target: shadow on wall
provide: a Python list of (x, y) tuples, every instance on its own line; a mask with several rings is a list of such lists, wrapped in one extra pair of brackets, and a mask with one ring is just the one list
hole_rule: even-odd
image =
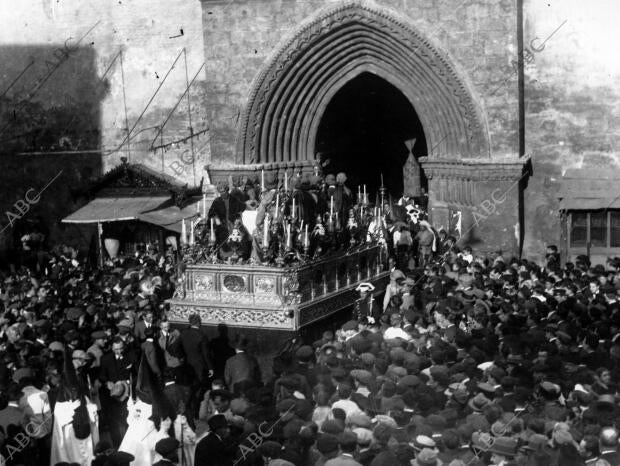
[[(95, 49), (86, 40), (78, 47), (74, 40), (52, 46), (15, 45), (0, 47), (0, 62), (4, 65), (0, 79), (0, 183), (4, 188), (0, 194), (0, 254), (6, 257), (6, 251), (21, 245), (19, 239), (35, 225), (47, 232), (52, 241), (61, 239), (60, 221), (76, 207), (69, 191), (102, 174), (102, 157), (97, 151), (101, 144), (101, 102), (108, 91), (108, 81), (99, 79), (97, 74)], [(39, 200), (29, 203), (24, 196)]]

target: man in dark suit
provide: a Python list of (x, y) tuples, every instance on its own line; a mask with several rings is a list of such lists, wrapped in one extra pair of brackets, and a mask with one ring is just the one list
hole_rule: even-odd
[(196, 444), (195, 457), (195, 465), (212, 464), (220, 466), (232, 466), (237, 446), (236, 442), (230, 442), (230, 429), (224, 416), (220, 414), (211, 417), (208, 422), (210, 430), (209, 434)]
[(208, 380), (213, 377), (214, 373), (213, 365), (209, 354), (207, 337), (200, 329), (201, 322), (199, 314), (190, 314), (189, 319), (190, 327), (182, 331), (181, 336), (181, 340), (183, 352), (186, 356), (188, 379), (192, 381), (192, 395), (190, 412), (196, 417), (198, 414), (200, 401), (204, 392), (204, 387), (208, 387)]
[(189, 411), (190, 391), (189, 387), (177, 384), (174, 370), (170, 368), (166, 368), (163, 373), (164, 387), (163, 392), (170, 405), (174, 410), (176, 414), (186, 416), (189, 424), (194, 430), (193, 420), (193, 416), (189, 415)]
[(161, 381), (162, 375), (162, 365), (160, 360), (161, 358), (158, 347), (154, 344), (154, 335), (155, 331), (153, 327), (149, 327), (144, 330), (145, 340), (141, 345), (141, 349), (154, 375)]
[(155, 450), (158, 454), (162, 456), (161, 460), (153, 464), (153, 466), (173, 466), (178, 464), (178, 450), (180, 443), (175, 438), (169, 437), (165, 437), (157, 442), (155, 446)]
[(153, 312), (150, 308), (145, 311), (143, 318), (136, 323), (134, 330), (134, 334), (138, 341), (142, 342), (146, 339), (145, 330), (152, 327), (155, 331), (153, 319)]
[(224, 371), (224, 379), (227, 386), (231, 391), (235, 392), (235, 385), (241, 382), (247, 381), (259, 386), (261, 381), (260, 369), (256, 358), (246, 352), (248, 343), (247, 338), (242, 335), (238, 335), (234, 344), (236, 354), (227, 360)]
[(217, 243), (219, 244), (225, 241), (230, 233), (235, 220), (245, 209), (245, 203), (240, 201), (237, 197), (229, 195), (229, 187), (223, 183), (218, 183), (217, 188), (219, 195), (213, 202), (208, 213), (208, 219), (215, 219), (216, 226), (215, 230)]
[(191, 366), (198, 381), (205, 382), (214, 375), (214, 371), (208, 348), (208, 337), (200, 330), (201, 320), (199, 314), (191, 314), (189, 318), (190, 327), (182, 331), (181, 336), (181, 340), (184, 353), (187, 359), (187, 363)]
[(611, 465), (620, 465), (620, 454), (618, 451), (618, 446), (619, 432), (613, 427), (604, 427), (599, 434), (599, 451), (600, 449), (599, 459), (605, 459)]
[(218, 336), (210, 341), (209, 345), (210, 353), (217, 356), (214, 360), (214, 370), (216, 378), (223, 378), (224, 376), (225, 364), (228, 359), (236, 354), (234, 349), (230, 345), (228, 334), (228, 327), (224, 324), (219, 324), (217, 328)]
[(160, 323), (160, 332), (157, 338), (157, 343), (164, 353), (165, 366), (177, 370), (183, 363), (181, 355), (182, 351), (182, 347), (180, 339), (181, 337), (179, 330), (170, 328), (170, 322), (165, 320)]
[(112, 352), (107, 353), (102, 356), (101, 361), (100, 380), (103, 385), (100, 396), (102, 405), (102, 412), (106, 415), (111, 437), (115, 447), (119, 446), (126, 431), (127, 427), (126, 421), (127, 417), (127, 411), (126, 400), (118, 399), (110, 395), (116, 383), (130, 383), (134, 369), (135, 361), (129, 356), (125, 355), (125, 345), (122, 339), (117, 337), (113, 342), (112, 347)]

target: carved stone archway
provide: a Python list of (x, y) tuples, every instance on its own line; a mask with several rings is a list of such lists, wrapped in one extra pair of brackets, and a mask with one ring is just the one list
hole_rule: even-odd
[(314, 159), (314, 143), (321, 117), (332, 96), (350, 80), (364, 72), (374, 73), (396, 86), (409, 100), (419, 116), (424, 128), (430, 157), (471, 158), (490, 158), (489, 139), (482, 111), (476, 103), (466, 79), (460, 75), (449, 56), (424, 37), (407, 18), (391, 10), (361, 1), (355, 0), (341, 3), (320, 12), (300, 26), (284, 41), (254, 80), (237, 137), (236, 164), (269, 164), (275, 168), (283, 165), (304, 164)]

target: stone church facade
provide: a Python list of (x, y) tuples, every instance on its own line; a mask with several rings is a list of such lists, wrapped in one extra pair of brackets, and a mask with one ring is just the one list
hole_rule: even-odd
[[(519, 192), (528, 160), (519, 149), (518, 68), (510, 65), (518, 62), (518, 10), (515, 1), (466, 2), (455, 10), (453, 2), (425, 1), (418, 2), (349, 0), (333, 2), (258, 1), (232, 5), (223, 0), (202, 0), (207, 84), (206, 104), (213, 127), (210, 166), (214, 179), (224, 178), (232, 172), (245, 173), (249, 168), (278, 171), (308, 169), (315, 163), (317, 131), (331, 99), (349, 82), (363, 73), (370, 73), (394, 85), (414, 108), (420, 120), (427, 148), (416, 157), (428, 182), (432, 221), (448, 229), (451, 219), (458, 214), (464, 241), (482, 249), (519, 253)], [(378, 159), (386, 154), (376, 153)]]
[[(292, 173), (311, 170), (316, 159), (334, 162), (335, 169), (350, 173), (350, 183), (377, 184), (381, 174), (395, 193), (417, 194), (425, 186), (434, 224), (462, 232), (463, 242), (482, 252), (497, 250), (539, 260), (547, 244), (557, 244), (567, 261), (582, 253), (603, 260), (606, 255), (620, 255), (620, 59), (614, 48), (620, 37), (615, 22), (620, 6), (606, 0), (547, 2), (533, 0), (186, 0), (113, 2), (87, 0), (78, 4), (47, 1), (0, 7), (6, 25), (0, 33), (0, 53), (4, 66), (0, 79), (0, 118), (2, 125), (2, 159), (0, 209), (7, 214), (26, 192), (56, 180), (24, 216), (23, 223), (41, 217), (53, 239), (84, 247), (96, 233), (62, 225), (60, 220), (83, 205), (72, 191), (120, 165), (122, 157), (193, 186), (210, 177), (213, 183), (235, 174), (257, 174), (261, 170)], [(0, 251), (19, 244), (19, 228), (3, 222)], [(391, 146), (374, 145), (375, 127), (383, 125), (382, 132), (398, 126)], [(73, 52), (56, 71), (51, 60), (68, 40)], [(364, 123), (348, 138), (338, 138), (360, 122)], [(340, 148), (337, 154), (325, 155), (331, 146)], [(14, 111), (20, 99), (27, 103)]]

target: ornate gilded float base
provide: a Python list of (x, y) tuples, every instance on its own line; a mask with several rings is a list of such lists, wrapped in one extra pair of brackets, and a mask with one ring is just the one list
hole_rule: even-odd
[(170, 306), (168, 317), (171, 322), (187, 323), (190, 314), (198, 312), (204, 325), (217, 325), (223, 322), (232, 327), (239, 327), (296, 331), (305, 326), (329, 316), (353, 304), (357, 296), (356, 287), (360, 282), (372, 282), (378, 290), (383, 289), (389, 278), (389, 272), (384, 270), (383, 254), (379, 246), (373, 245), (290, 268), (243, 265), (211, 264), (193, 264), (187, 266), (183, 283), (169, 302)]

